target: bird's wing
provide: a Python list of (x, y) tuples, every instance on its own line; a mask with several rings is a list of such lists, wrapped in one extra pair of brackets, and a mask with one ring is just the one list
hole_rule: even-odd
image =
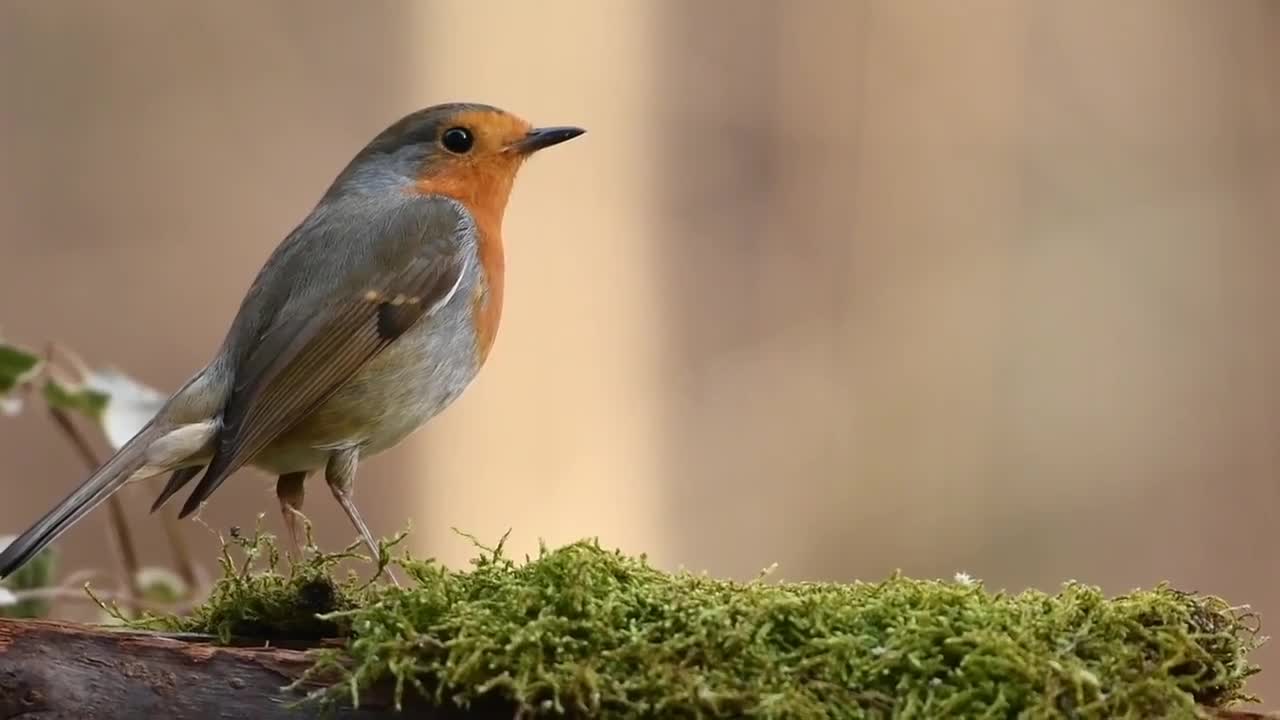
[[(314, 239), (311, 250), (285, 253), (289, 281), (294, 287), (284, 308), (273, 315), (237, 365), (234, 385), (224, 410), (217, 445), (206, 472), (178, 515), (189, 516), (228, 476), (315, 409), (356, 374), (361, 367), (417, 323), (448, 302), (461, 284), (466, 256), (462, 239), (472, 232), (468, 216), (455, 202), (442, 198), (418, 198), (398, 206), (391, 219), (364, 225), (302, 227), (294, 242), (300, 247)], [(341, 238), (342, 232), (363, 233), (367, 238)], [(317, 262), (316, 254), (326, 252), (340, 255)]]

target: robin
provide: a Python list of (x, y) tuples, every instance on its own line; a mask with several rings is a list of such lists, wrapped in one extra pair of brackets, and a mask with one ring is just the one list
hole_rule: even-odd
[(337, 176), (314, 208), (271, 254), (249, 288), (216, 356), (168, 399), (155, 417), (77, 488), (0, 553), (0, 579), (11, 574), (127, 482), (172, 473), (151, 508), (154, 512), (204, 471), (178, 515), (187, 518), (234, 472), (247, 464), (274, 473), (282, 517), (296, 548), (306, 478), (322, 468), (330, 491), (375, 556), (379, 547), (352, 498), (359, 460), (392, 447), (452, 403), (472, 381), (489, 356), (499, 324), (503, 299), (504, 253), (500, 226), (517, 171), (533, 153), (583, 134), (578, 127), (534, 127), (517, 116), (488, 105), (451, 102), (406, 115), (372, 139)]

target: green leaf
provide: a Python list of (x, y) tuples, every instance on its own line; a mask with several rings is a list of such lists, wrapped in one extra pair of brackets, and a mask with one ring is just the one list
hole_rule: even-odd
[(21, 410), (21, 398), (17, 396), (16, 391), (29, 382), (40, 372), (43, 362), (39, 356), (24, 348), (0, 341), (0, 413), (12, 415)]
[(42, 361), (39, 356), (27, 350), (11, 344), (0, 342), (0, 394), (9, 392), (38, 372)]
[(81, 413), (95, 420), (100, 420), (109, 400), (109, 396), (102, 392), (83, 385), (64, 384), (50, 377), (45, 383), (43, 389), (44, 398), (50, 407), (75, 412)]
[[(166, 395), (114, 369), (82, 370), (78, 363), (73, 363), (74, 379), (67, 379), (60, 374), (46, 373), (41, 390), (42, 397), (51, 408), (83, 415), (98, 423), (112, 448), (119, 449), (156, 415), (167, 399)], [(46, 364), (42, 357), (17, 345), (0, 342), (0, 414), (15, 415), (21, 410), (24, 398), (20, 392), (33, 386)]]

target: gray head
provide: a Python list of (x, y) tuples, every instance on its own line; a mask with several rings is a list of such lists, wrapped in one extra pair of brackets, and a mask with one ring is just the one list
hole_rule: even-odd
[(586, 131), (576, 127), (534, 127), (524, 119), (493, 106), (475, 103), (447, 103), (433, 106), (410, 113), (392, 124), (372, 139), (352, 160), (337, 178), (330, 190), (358, 190), (371, 182), (382, 187), (389, 180), (416, 185), (423, 192), (440, 192), (452, 196), (474, 196), (477, 200), (495, 193), (501, 195), (503, 205), (515, 175), (525, 159), (537, 151), (576, 137)]

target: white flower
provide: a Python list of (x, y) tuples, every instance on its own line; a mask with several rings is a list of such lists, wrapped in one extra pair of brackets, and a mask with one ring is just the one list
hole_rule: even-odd
[(114, 449), (118, 449), (131, 439), (160, 410), (167, 398), (164, 394), (112, 369), (92, 373), (84, 380), (87, 387), (106, 394), (109, 398), (101, 423), (108, 442)]
[(21, 412), (23, 405), (23, 399), (16, 395), (10, 395), (8, 396), (0, 396), (0, 415), (11, 416), (15, 416)]

